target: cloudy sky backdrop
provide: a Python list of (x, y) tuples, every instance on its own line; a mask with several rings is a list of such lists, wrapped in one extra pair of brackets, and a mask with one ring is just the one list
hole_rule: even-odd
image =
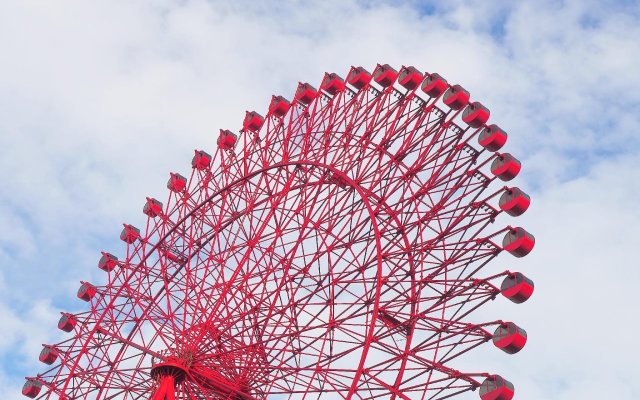
[(519, 399), (640, 399), (639, 291), (640, 161), (640, 3), (633, 1), (365, 1), (331, 0), (311, 2), (293, 1), (73, 1), (0, 0), (0, 319), (0, 398), (18, 398), (23, 377), (43, 370), (37, 358), (41, 343), (57, 342), (62, 335), (55, 327), (61, 310), (77, 310), (84, 306), (74, 296), (80, 280), (100, 282), (104, 275), (95, 267), (101, 249), (119, 253), (124, 247), (117, 237), (123, 222), (141, 225), (144, 196), (165, 199), (168, 171), (188, 172), (193, 148), (214, 149), (217, 128), (239, 129), (246, 109), (265, 112), (272, 93), (291, 97), (299, 80), (318, 85), (325, 70), (345, 75), (351, 65), (363, 65), (371, 71), (377, 62), (415, 66), (424, 71), (441, 73), (452, 83), (460, 83), (491, 110), (491, 120), (510, 132), (508, 150), (523, 161), (523, 172), (515, 183), (529, 192), (533, 201), (530, 211), (517, 221), (537, 236), (537, 248), (526, 259), (500, 258), (503, 268), (523, 271), (536, 282), (536, 294), (527, 304), (492, 304), (496, 317), (515, 320), (529, 332), (528, 346), (516, 356), (507, 356), (487, 344), (472, 355), (478, 369), (499, 373), (515, 383)]

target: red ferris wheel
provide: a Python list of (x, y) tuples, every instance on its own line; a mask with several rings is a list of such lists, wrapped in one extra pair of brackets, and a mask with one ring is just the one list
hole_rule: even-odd
[(89, 304), (87, 312), (62, 314), (58, 327), (70, 335), (66, 341), (44, 346), (39, 358), (49, 369), (26, 380), (22, 394), (37, 399), (217, 399), (240, 400), (267, 399), (445, 399), (477, 388), (483, 400), (511, 400), (514, 386), (497, 374), (456, 370), (459, 357), (488, 341), (509, 354), (519, 351), (526, 342), (526, 332), (511, 321), (471, 322), (471, 313), (499, 296), (520, 304), (533, 293), (533, 282), (517, 271), (487, 274), (485, 267), (503, 250), (519, 258), (531, 252), (535, 238), (521, 227), (493, 226), (497, 214), (521, 215), (529, 207), (529, 196), (518, 188), (504, 185), (520, 172), (520, 162), (509, 153), (499, 153), (508, 135), (496, 125), (487, 125), (490, 112), (459, 85), (451, 85), (437, 73), (424, 74), (413, 67), (402, 67), (399, 72), (387, 65), (378, 65), (372, 74), (360, 67), (353, 67), (345, 80), (335, 74), (326, 74), (319, 88), (300, 83), (292, 101), (274, 95), (265, 116), (248, 111), (238, 135), (221, 129), (215, 152), (195, 151), (189, 177), (171, 172), (165, 202), (148, 197), (143, 208), (148, 220), (142, 229), (126, 224), (120, 235), (127, 248), (119, 257), (103, 251), (98, 267), (106, 272), (103, 284), (82, 283), (77, 296)]

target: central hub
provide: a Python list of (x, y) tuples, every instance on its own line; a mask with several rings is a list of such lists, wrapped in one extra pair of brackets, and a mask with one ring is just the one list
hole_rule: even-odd
[(168, 356), (166, 359), (153, 365), (150, 372), (151, 376), (158, 384), (156, 391), (153, 399), (160, 398), (158, 399), (172, 398), (176, 388), (184, 383), (192, 383), (201, 390), (209, 391), (223, 397), (233, 399), (250, 399), (249, 388), (243, 381), (235, 382), (228, 379), (215, 370), (200, 366), (195, 366), (191, 370), (186, 366), (184, 360), (174, 356)]
[(200, 324), (182, 332), (175, 348), (162, 350), (152, 361), (151, 376), (157, 383), (153, 399), (175, 399), (174, 395), (185, 390), (201, 393), (208, 398), (223, 398), (237, 400), (252, 400), (252, 383), (261, 378), (253, 372), (251, 367), (257, 364), (265, 364), (265, 356), (263, 348), (254, 344), (249, 344), (230, 333), (220, 324)]
[(187, 376), (187, 369), (181, 360), (178, 357), (170, 356), (163, 361), (156, 364), (152, 366), (150, 374), (155, 380), (160, 381), (164, 378), (169, 376), (173, 377), (174, 383), (176, 385), (178, 385), (184, 381)]

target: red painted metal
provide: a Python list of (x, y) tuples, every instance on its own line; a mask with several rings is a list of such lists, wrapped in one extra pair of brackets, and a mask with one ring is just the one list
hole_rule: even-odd
[(479, 102), (473, 102), (467, 106), (463, 112), (462, 118), (465, 123), (474, 128), (477, 128), (485, 124), (488, 120), (490, 115), (490, 111), (484, 106)]
[(373, 78), (375, 82), (384, 87), (391, 86), (396, 80), (398, 76), (398, 72), (394, 68), (387, 64), (378, 64), (373, 73)]
[(291, 104), (288, 100), (281, 96), (277, 96), (273, 95), (269, 108), (269, 113), (274, 115), (278, 117), (282, 117), (287, 113), (290, 108)]
[(42, 383), (34, 379), (30, 379), (28, 378), (23, 386), (22, 390), (22, 394), (27, 397), (32, 398), (33, 398), (37, 397), (40, 392), (42, 388)]
[(308, 83), (299, 83), (296, 92), (295, 96), (295, 100), (307, 105), (313, 101), (317, 95), (317, 90), (313, 86)]
[(347, 82), (353, 86), (357, 89), (361, 89), (370, 83), (372, 76), (367, 70), (362, 67), (352, 67), (347, 77)]
[(176, 384), (176, 378), (172, 375), (168, 374), (160, 377), (158, 379), (159, 382), (158, 387), (150, 400), (175, 400)]
[(491, 166), (491, 172), (500, 179), (504, 181), (508, 181), (511, 180), (517, 176), (521, 169), (521, 162), (509, 153), (504, 153), (496, 156)]
[(496, 347), (509, 354), (514, 354), (520, 351), (525, 346), (527, 339), (526, 331), (512, 322), (507, 322), (499, 325), (496, 329), (493, 335), (493, 342)]
[(40, 353), (39, 357), (39, 361), (45, 364), (50, 365), (54, 363), (58, 357), (59, 353), (57, 349), (53, 346), (47, 345), (43, 345), (43, 348)]
[(199, 170), (204, 170), (209, 167), (212, 159), (211, 155), (206, 152), (202, 150), (195, 150), (194, 155), (191, 162), (192, 168)]
[(74, 329), (78, 322), (76, 316), (72, 314), (68, 313), (62, 313), (61, 317), (59, 320), (58, 325), (58, 329), (59, 329), (66, 332), (70, 332)]
[(120, 235), (120, 239), (126, 243), (131, 244), (140, 239), (140, 231), (138, 228), (128, 224), (123, 224), (123, 230), (122, 230)]
[(506, 142), (508, 137), (507, 133), (501, 130), (497, 125), (493, 124), (488, 126), (483, 129), (478, 137), (478, 143), (483, 147), (490, 151), (496, 151), (503, 147)]
[(78, 289), (77, 296), (80, 299), (87, 302), (91, 300), (96, 294), (97, 292), (97, 288), (93, 285), (87, 282), (82, 282), (80, 288)]
[(260, 130), (264, 123), (264, 117), (258, 113), (254, 111), (248, 112), (247, 110), (243, 124), (243, 129), (251, 131), (256, 132)]
[(218, 147), (224, 150), (231, 150), (235, 145), (237, 141), (237, 135), (229, 130), (225, 130), (221, 129), (217, 142)]
[(331, 95), (334, 96), (345, 89), (345, 84), (343, 79), (338, 75), (334, 73), (325, 73), (321, 86), (321, 89), (325, 91)]
[(501, 285), (501, 294), (513, 302), (518, 304), (524, 302), (530, 298), (534, 290), (534, 282), (521, 273), (517, 272), (507, 275), (504, 279)]
[(504, 211), (508, 214), (512, 216), (520, 216), (529, 208), (530, 204), (530, 196), (517, 187), (513, 187), (505, 190), (501, 197), (500, 196), (499, 205), (500, 209)]
[(153, 198), (147, 198), (145, 204), (143, 208), (143, 213), (149, 217), (154, 218), (162, 214), (163, 204), (159, 201)]
[(530, 253), (535, 244), (535, 240), (534, 236), (521, 227), (517, 227), (508, 231), (503, 238), (503, 249), (508, 252), (517, 257), (523, 257)]
[(170, 177), (167, 183), (167, 187), (170, 191), (178, 193), (184, 191), (186, 187), (187, 181), (185, 177), (177, 173), (170, 173)]
[(161, 400), (226, 399), (230, 400), (328, 398), (387, 398), (391, 400), (450, 397), (482, 386), (478, 379), (489, 374), (466, 372), (453, 368), (466, 353), (491, 340), (490, 323), (475, 323), (469, 315), (501, 293), (515, 303), (529, 297), (521, 281), (498, 288), (492, 281), (514, 275), (507, 271), (487, 277), (485, 267), (502, 251), (497, 237), (507, 232), (503, 248), (519, 256), (529, 251), (533, 241), (517, 229), (493, 227), (499, 211), (517, 214), (523, 210), (522, 196), (511, 196), (494, 209), (495, 198), (506, 191), (497, 182), (512, 173), (509, 157), (481, 151), (483, 130), (461, 129), (460, 114), (449, 109), (463, 106), (466, 91), (458, 89), (441, 100), (448, 85), (438, 74), (428, 74), (417, 91), (419, 71), (408, 67), (401, 69), (400, 78), (393, 68), (383, 65), (376, 67), (374, 86), (369, 84), (373, 76), (361, 67), (353, 67), (344, 83), (336, 74), (326, 74), (320, 85), (322, 96), (306, 85), (291, 102), (274, 95), (265, 116), (248, 112), (242, 122), (243, 140), (230, 143), (221, 138), (220, 148), (235, 146), (233, 151), (195, 152), (189, 177), (171, 173), (166, 200), (147, 199), (144, 232), (125, 224), (121, 260), (104, 252), (98, 267), (109, 272), (97, 286), (86, 286), (79, 296), (89, 300), (86, 313), (64, 314), (58, 327), (74, 334), (55, 346), (60, 354), (36, 381), (42, 382), (43, 398), (89, 399), (132, 398)]
[(423, 79), (423, 74), (413, 66), (403, 66), (400, 70), (398, 77), (398, 83), (407, 89), (412, 90), (419, 86)]
[(108, 272), (114, 269), (118, 264), (118, 257), (112, 254), (106, 252), (102, 252), (102, 256), (99, 261), (98, 263), (98, 267), (103, 270), (107, 272)]
[(470, 95), (468, 91), (461, 86), (457, 84), (450, 87), (445, 93), (443, 97), (443, 103), (453, 110), (459, 110), (466, 106), (469, 102)]
[(431, 97), (438, 97), (444, 93), (449, 87), (447, 81), (437, 73), (427, 74), (422, 84), (421, 89), (426, 94)]
[(511, 400), (513, 397), (515, 392), (513, 384), (498, 375), (494, 375), (485, 379), (481, 385), (479, 393), (481, 400)]

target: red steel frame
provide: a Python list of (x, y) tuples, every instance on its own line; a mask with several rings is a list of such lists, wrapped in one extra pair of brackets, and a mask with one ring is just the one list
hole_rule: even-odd
[(464, 318), (501, 292), (491, 281), (509, 273), (482, 277), (483, 268), (503, 250), (493, 239), (511, 227), (494, 229), (491, 224), (501, 211), (490, 204), (505, 188), (489, 189), (495, 178), (487, 173), (495, 154), (471, 144), (484, 126), (474, 129), (459, 122), (462, 110), (448, 110), (439, 99), (422, 96), (415, 90), (400, 91), (392, 85), (381, 90), (371, 83), (357, 92), (348, 88), (332, 96), (322, 92), (308, 105), (296, 101), (284, 117), (268, 114), (260, 132), (241, 132), (235, 150), (217, 149), (211, 167), (193, 170), (184, 193), (171, 193), (160, 216), (148, 218), (141, 240), (126, 245), (126, 254), (98, 288), (89, 311), (75, 315), (79, 322), (71, 338), (55, 346), (60, 355), (53, 367), (33, 378), (44, 384), (39, 399), (264, 399), (321, 399), (324, 393), (333, 398), (360, 399), (441, 399), (478, 388), (481, 373), (464, 373), (453, 368), (456, 358), (493, 338), (486, 326), (502, 323), (470, 324)]

